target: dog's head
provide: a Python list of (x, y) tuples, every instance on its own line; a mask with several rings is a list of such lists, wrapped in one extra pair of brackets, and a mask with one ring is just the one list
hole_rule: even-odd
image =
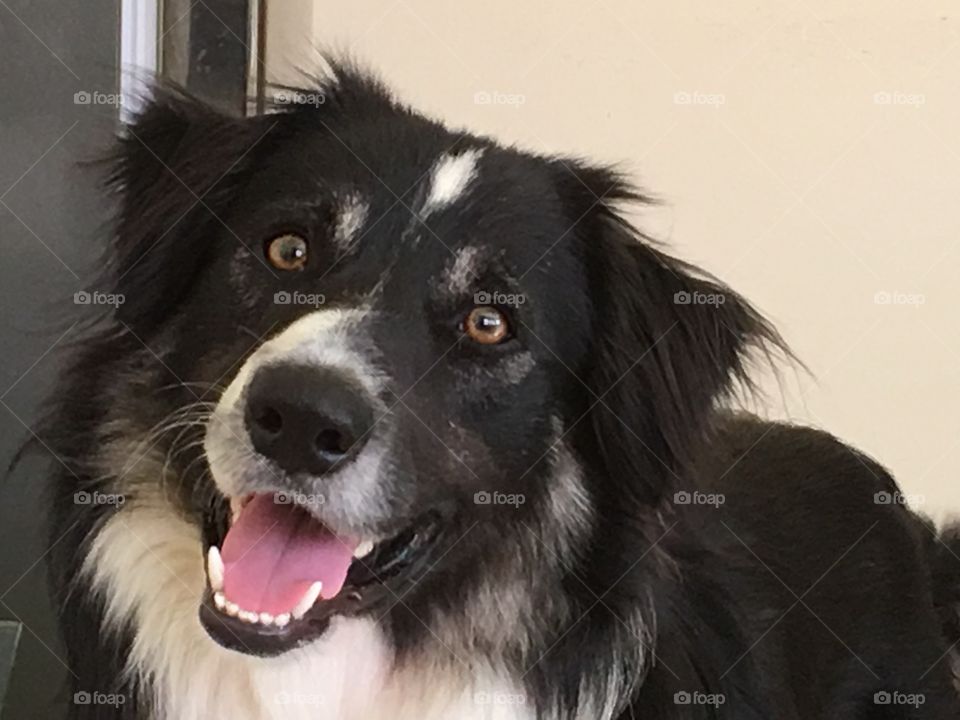
[(660, 251), (619, 217), (617, 204), (643, 200), (610, 169), (525, 153), (470, 134), (452, 131), (398, 104), (375, 82), (346, 66), (312, 90), (287, 91), (296, 102), (260, 117), (234, 120), (176, 93), (159, 94), (122, 138), (113, 179), (122, 206), (112, 252), (115, 291), (125, 298), (116, 315), (135, 358), (111, 359), (104, 383), (129, 387), (113, 414), (141, 429), (168, 457), (167, 476), (177, 502), (204, 531), (209, 580), (200, 615), (214, 639), (237, 649), (271, 655), (321, 635), (333, 614), (386, 616), (429, 600), (461, 613), (479, 575), (499, 572), (532, 546), (521, 574), (528, 584), (586, 560), (604, 512), (654, 510), (682, 475), (693, 447), (708, 429), (711, 406), (741, 374), (744, 352), (753, 341), (774, 338), (760, 317), (736, 294)]

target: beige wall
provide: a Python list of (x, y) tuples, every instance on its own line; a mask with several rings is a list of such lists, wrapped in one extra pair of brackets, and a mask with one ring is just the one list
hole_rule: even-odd
[[(819, 425), (865, 449), (892, 469), (908, 493), (924, 495), (922, 508), (936, 515), (960, 507), (960, 329), (955, 321), (960, 263), (960, 8), (953, 2), (887, 0), (770, 2), (731, 0), (722, 2), (601, 0), (577, 2), (494, 0), (474, 3), (437, 0), (327, 0), (315, 3), (297, 1), (272, 4), (268, 63), (280, 74), (291, 64), (312, 65), (311, 43), (346, 49), (377, 70), (410, 103), (451, 122), (541, 151), (577, 153), (606, 161), (619, 161), (666, 203), (636, 219), (673, 245), (677, 253), (705, 266), (755, 301), (776, 323), (815, 377), (788, 375), (785, 400), (773, 384), (765, 413)], [(889, 305), (877, 301), (877, 293), (899, 293)]]

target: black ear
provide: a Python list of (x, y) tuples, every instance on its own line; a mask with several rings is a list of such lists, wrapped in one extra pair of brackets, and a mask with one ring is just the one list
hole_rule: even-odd
[(108, 249), (107, 275), (113, 291), (125, 297), (117, 312), (120, 321), (146, 329), (159, 320), (181, 296), (209, 244), (214, 229), (219, 235), (227, 231), (219, 218), (231, 197), (236, 181), (256, 150), (262, 150), (262, 135), (270, 128), (259, 119), (232, 118), (175, 90), (162, 90), (148, 103), (140, 114), (121, 130), (113, 154), (107, 159), (110, 169), (106, 183), (119, 203), (113, 239)]
[(614, 208), (620, 202), (650, 202), (611, 170), (574, 167), (578, 180), (564, 182), (565, 191), (579, 197), (573, 201), (586, 209), (574, 215), (583, 218), (577, 227), (591, 277), (594, 313), (594, 351), (588, 381), (598, 400), (591, 411), (597, 440), (611, 470), (638, 480), (631, 484), (643, 502), (653, 504), (669, 488), (684, 485), (694, 452), (708, 436), (716, 402), (729, 395), (738, 383), (748, 386), (747, 361), (751, 351), (786, 350), (778, 334), (744, 298), (704, 272), (661, 251), (655, 242), (632, 227)]

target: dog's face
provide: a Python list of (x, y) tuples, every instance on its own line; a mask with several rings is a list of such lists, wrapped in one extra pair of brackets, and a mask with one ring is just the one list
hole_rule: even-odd
[(376, 119), (368, 127), (314, 128), (257, 167), (212, 241), (216, 248), (192, 285), (182, 311), (212, 335), (195, 338), (185, 350), (195, 363), (189, 377), (224, 377), (227, 386), (207, 427), (205, 449), (216, 485), (230, 497), (275, 490), (299, 494), (338, 536), (375, 540), (392, 537), (431, 512), (473, 505), (476, 493), (520, 492), (517, 482), (552, 442), (550, 423), (568, 380), (559, 369), (582, 364), (589, 328), (584, 270), (565, 252), (546, 259), (551, 275), (538, 263), (570, 225), (561, 205), (549, 194), (549, 171), (536, 162), (409, 120), (409, 140), (380, 139)]
[[(338, 79), (323, 90), (325, 103), (245, 120), (231, 120), (183, 98), (166, 97), (149, 106), (124, 139), (116, 177), (123, 199), (115, 251), (119, 291), (126, 297), (118, 318), (163, 364), (138, 399), (138, 422), (145, 428), (196, 413), (185, 435), (160, 436), (178, 501), (204, 529), (209, 581), (200, 616), (213, 639), (237, 650), (273, 655), (319, 636), (335, 614), (384, 616), (395, 606), (446, 593), (447, 610), (483, 570), (514, 558), (518, 528), (536, 529), (563, 554), (563, 538), (586, 542), (605, 502), (651, 508), (671, 485), (669, 475), (684, 462), (682, 445), (699, 432), (709, 405), (726, 387), (759, 320), (734, 294), (691, 276), (689, 269), (639, 241), (609, 208), (631, 194), (609, 171), (526, 154), (447, 129), (394, 104), (375, 84), (340, 67)], [(443, 587), (455, 576), (464, 587)]]

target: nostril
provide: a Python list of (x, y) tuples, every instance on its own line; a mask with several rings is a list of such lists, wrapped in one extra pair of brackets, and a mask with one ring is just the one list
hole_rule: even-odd
[(281, 414), (274, 408), (269, 406), (265, 406), (258, 409), (254, 414), (253, 419), (260, 429), (271, 435), (276, 435), (280, 433), (283, 427), (283, 419)]
[(321, 431), (316, 435), (314, 443), (317, 450), (322, 454), (339, 458), (347, 454), (353, 444), (349, 437), (344, 433), (336, 429), (329, 428)]

